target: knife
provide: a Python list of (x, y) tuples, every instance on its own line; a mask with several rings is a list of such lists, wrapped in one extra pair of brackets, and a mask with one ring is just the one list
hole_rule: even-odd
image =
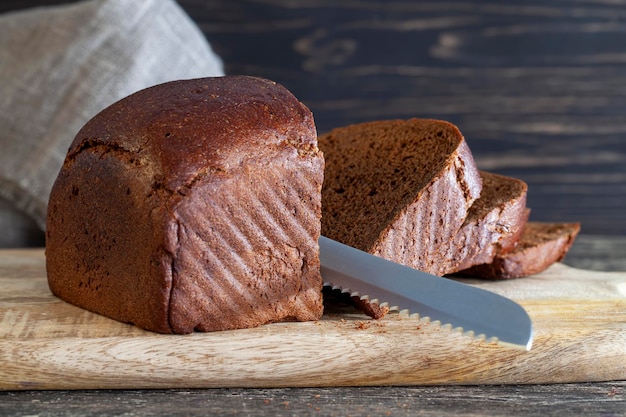
[(455, 329), (460, 328), (466, 333), (489, 340), (496, 339), (498, 343), (531, 350), (533, 335), (532, 322), (526, 311), (518, 304), (509, 299), (491, 292), (445, 278), (436, 276), (380, 258), (325, 237), (321, 236), (319, 240), (320, 251), (321, 273), (326, 285), (365, 299), (378, 300), (387, 304), (391, 310), (407, 310), (412, 314), (418, 314), (422, 320), (439, 321), (442, 325), (449, 324)]

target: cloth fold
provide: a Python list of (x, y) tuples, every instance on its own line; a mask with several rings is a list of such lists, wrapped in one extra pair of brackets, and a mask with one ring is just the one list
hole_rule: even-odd
[[(214, 52), (202, 33), (174, 0), (89, 0), (68, 5), (32, 9), (0, 15), (0, 128), (0, 196), (14, 208), (28, 215), (44, 231), (48, 197), (71, 141), (85, 122), (110, 104), (140, 89), (171, 80), (224, 75), (222, 61)], [(11, 224), (2, 220), (1, 225)]]

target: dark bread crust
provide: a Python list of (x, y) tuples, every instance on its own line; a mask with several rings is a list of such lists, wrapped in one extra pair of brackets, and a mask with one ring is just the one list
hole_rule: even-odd
[(272, 321), (317, 319), (322, 315), (321, 281), (317, 240), (320, 234), (321, 192), (324, 162), (318, 147), (312, 113), (283, 87), (265, 79), (235, 76), (171, 82), (143, 90), (108, 107), (86, 124), (74, 140), (50, 196), (46, 247), (48, 280), (52, 292), (64, 300), (115, 319), (161, 333), (183, 333), (251, 327)]
[(551, 265), (562, 260), (572, 245), (580, 230), (580, 223), (557, 223), (527, 222), (516, 248), (506, 253), (499, 254), (491, 263), (474, 266), (461, 272), (462, 275), (489, 279), (506, 279), (521, 278), (544, 271)]
[(455, 239), (458, 250), (458, 264), (449, 268), (448, 274), (463, 270), (478, 264), (491, 263), (496, 256), (514, 249), (528, 219), (529, 211), (526, 206), (528, 186), (524, 181), (503, 175), (481, 171), (481, 175), (483, 187), (480, 198), (476, 200), (470, 209), (463, 225)]

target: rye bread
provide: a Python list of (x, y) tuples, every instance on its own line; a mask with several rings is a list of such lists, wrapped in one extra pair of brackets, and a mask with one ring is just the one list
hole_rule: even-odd
[(514, 248), (528, 219), (529, 211), (526, 207), (528, 186), (524, 181), (503, 175), (481, 171), (482, 183), (483, 185), (480, 198), (476, 200), (470, 209), (463, 225), (455, 237), (455, 245), (457, 252), (458, 264), (451, 266), (446, 273), (451, 273), (466, 269), (474, 265), (492, 262), (498, 254), (508, 252)]
[(323, 312), (318, 240), (320, 234), (321, 192), (324, 165), (311, 112), (284, 88), (273, 82), (259, 78), (234, 76), (171, 82), (142, 90), (108, 107), (86, 124), (74, 139), (50, 196), (46, 237), (46, 262), (49, 286), (55, 295), (77, 306), (159, 333), (181, 333), (246, 328), (277, 321), (318, 319)]
[(491, 263), (476, 265), (461, 272), (462, 275), (490, 279), (504, 279), (521, 278), (544, 271), (551, 265), (562, 260), (565, 256), (573, 243), (580, 230), (580, 223), (556, 223), (528, 222), (525, 227), (517, 245), (514, 249), (506, 253), (499, 254)]
[(318, 139), (326, 160), (324, 184), (322, 191), (322, 235), (381, 257), (437, 275), (445, 274), (456, 263), (458, 250), (454, 239), (467, 218), (470, 208), (481, 192), (481, 177), (468, 146), (458, 128), (444, 121), (419, 119), (368, 122), (336, 129)]

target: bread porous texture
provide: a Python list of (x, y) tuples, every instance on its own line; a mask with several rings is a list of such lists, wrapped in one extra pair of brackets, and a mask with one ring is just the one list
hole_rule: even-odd
[(323, 310), (318, 245), (324, 160), (317, 146), (317, 136), (312, 113), (282, 86), (267, 80), (243, 75), (169, 82), (134, 93), (99, 113), (83, 127), (74, 140), (50, 195), (46, 239), (46, 265), (50, 290), (61, 299), (103, 315), (160, 333), (182, 333), (247, 328), (278, 321), (319, 319)]
[(482, 187), (480, 198), (475, 201), (469, 211), (464, 223), (455, 238), (455, 245), (458, 249), (456, 265), (451, 265), (446, 273), (448, 274), (468, 268), (473, 265), (489, 263), (498, 255), (510, 251), (515, 247), (529, 216), (529, 211), (526, 207), (528, 185), (524, 181), (507, 176), (481, 171)]
[(319, 147), (325, 154), (326, 166), (322, 198), (322, 235), (384, 258), (437, 275), (445, 274), (451, 265), (457, 263), (454, 238), (466, 219), (469, 210), (481, 192), (481, 177), (466, 142), (458, 129), (453, 125), (443, 121), (423, 119), (409, 119), (368, 122), (336, 129), (319, 137)]

